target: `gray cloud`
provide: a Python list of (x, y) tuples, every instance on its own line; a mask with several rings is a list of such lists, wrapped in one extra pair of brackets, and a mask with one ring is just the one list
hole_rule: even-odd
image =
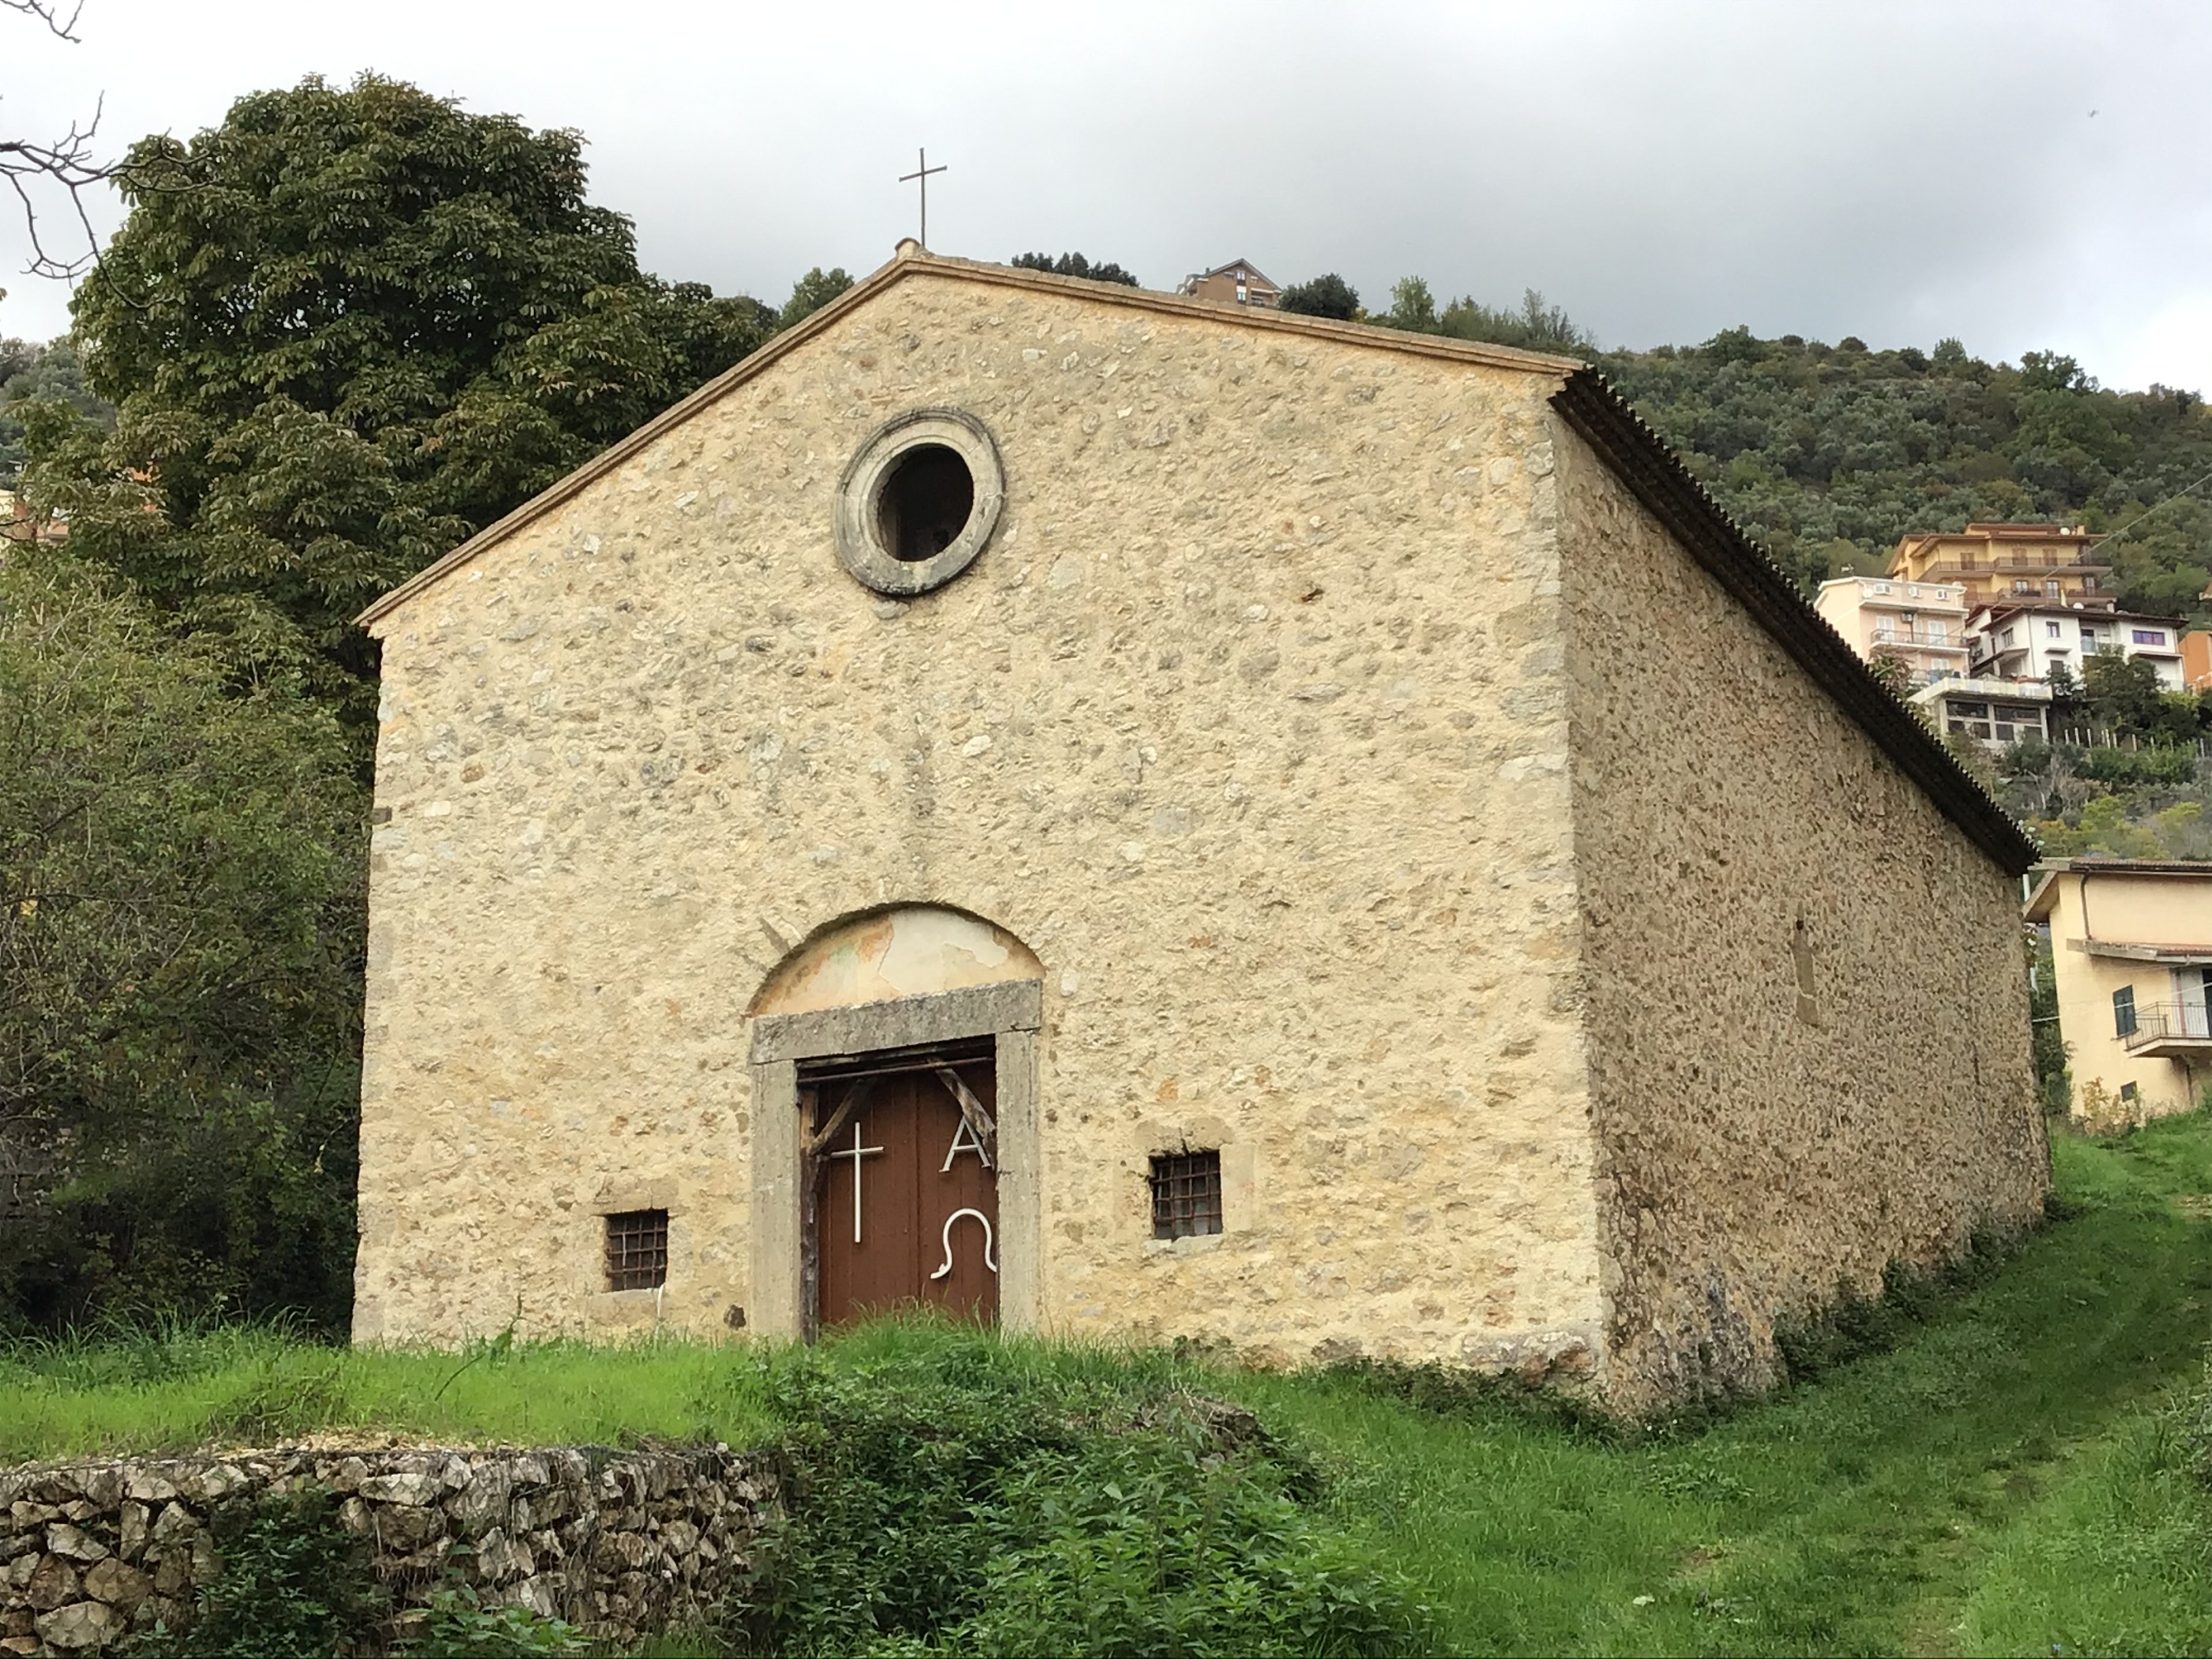
[[(633, 214), (649, 267), (777, 300), (809, 264), (872, 268), (913, 226), (911, 189), (895, 183), (921, 143), (952, 169), (933, 185), (932, 242), (943, 251), (996, 259), (1030, 246), (1116, 258), (1161, 287), (1199, 266), (1243, 255), (1283, 281), (1338, 269), (1376, 301), (1405, 273), (1498, 303), (1535, 285), (1611, 343), (1692, 342), (1728, 325), (1923, 345), (1948, 334), (1991, 356), (2045, 346), (2072, 351), (2109, 383), (2212, 386), (2212, 207), (2199, 180), (2212, 112), (2197, 89), (2212, 60), (2212, 10), (2185, 4), (1528, 4), (978, 5), (495, 4), (399, 0), (343, 9), (253, 0), (88, 0), (81, 47), (53, 46), (0, 16), (0, 125), (40, 131), (107, 94), (108, 133), (197, 130), (246, 89), (370, 68), (591, 138), (595, 197)], [(39, 336), (66, 325), (61, 293), (11, 276), (0, 331)], [(21, 236), (0, 228), (0, 270), (21, 265)]]

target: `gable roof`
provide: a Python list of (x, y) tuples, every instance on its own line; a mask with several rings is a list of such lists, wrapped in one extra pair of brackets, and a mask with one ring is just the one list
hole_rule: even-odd
[(929, 252), (910, 240), (902, 240), (896, 258), (799, 324), (776, 336), (733, 366), (368, 606), (355, 620), (367, 628), (474, 557), (574, 497), (658, 440), (904, 279), (915, 275), (937, 275), (1001, 287), (1066, 295), (1182, 317), (1213, 326), (1231, 325), (1337, 338), (1352, 343), (1555, 377), (1582, 368), (1578, 359), (1261, 309), (1236, 308), (1126, 285), (958, 259)]
[(1238, 258), (1197, 273), (1186, 280), (1185, 287), (1234, 272), (1240, 272), (1252, 279), (1250, 285), (1266, 288), (1272, 291), (1280, 292), (1279, 286), (1268, 278), (1249, 260)]
[(570, 500), (654, 442), (910, 276), (931, 275), (1166, 314), (1206, 324), (1332, 339), (1355, 346), (1535, 374), (1562, 382), (1551, 404), (1633, 495), (1961, 830), (2009, 874), (2023, 873), (2040, 855), (2032, 841), (1933, 736), (1901, 699), (1889, 692), (1775, 563), (1728, 515), (1601, 374), (1575, 358), (1260, 308), (1232, 308), (1157, 291), (932, 254), (909, 239), (885, 266), (367, 607), (356, 620), (368, 627), (485, 551)]

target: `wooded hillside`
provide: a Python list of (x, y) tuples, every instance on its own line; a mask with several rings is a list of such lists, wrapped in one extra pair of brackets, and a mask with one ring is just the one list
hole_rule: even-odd
[(2112, 545), (2113, 581), (2124, 605), (2164, 614), (2194, 614), (2212, 567), (2212, 507), (2179, 492), (2212, 479), (2212, 418), (2195, 391), (2107, 392), (2069, 357), (2029, 352), (2017, 367), (1971, 357), (1958, 341), (1879, 352), (1849, 337), (1834, 347), (1791, 336), (1762, 341), (1739, 327), (1697, 346), (1601, 353), (1598, 363), (1743, 526), (1808, 591), (1829, 575), (1877, 570), (1905, 532), (1960, 529), (1971, 521), (2069, 521), (2113, 532), (2161, 502), (2168, 503)]

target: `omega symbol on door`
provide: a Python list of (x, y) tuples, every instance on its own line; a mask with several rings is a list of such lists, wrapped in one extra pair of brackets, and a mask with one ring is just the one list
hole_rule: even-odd
[(995, 1322), (999, 1304), (994, 1063), (988, 1054), (824, 1083), (816, 1088), (810, 1141), (818, 1147), (811, 1212), (817, 1322), (828, 1328), (906, 1305), (936, 1307), (962, 1317)]

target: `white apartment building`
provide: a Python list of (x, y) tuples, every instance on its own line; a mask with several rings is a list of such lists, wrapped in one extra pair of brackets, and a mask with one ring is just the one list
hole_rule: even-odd
[(2148, 659), (2154, 665), (2162, 690), (2184, 690), (2180, 637), (2184, 625), (2170, 618), (2142, 616), (2076, 602), (2047, 605), (1986, 605), (1977, 607), (1966, 620), (1972, 674), (2012, 680), (2045, 679), (2054, 667), (2063, 666), (2079, 681), (2087, 659), (2101, 651), (2116, 651), (2126, 657)]
[(1969, 672), (1966, 628), (1968, 612), (1963, 585), (1908, 580), (1888, 577), (1846, 576), (1822, 582), (1815, 599), (1815, 608), (1863, 659), (1871, 660), (1878, 652), (1904, 659), (1916, 681), (1936, 682)]
[(1928, 715), (1937, 732), (1972, 737), (1992, 750), (2002, 750), (2018, 741), (2050, 741), (2051, 693), (2048, 684), (2039, 680), (1985, 678), (1954, 678), (1920, 688), (1909, 700)]

